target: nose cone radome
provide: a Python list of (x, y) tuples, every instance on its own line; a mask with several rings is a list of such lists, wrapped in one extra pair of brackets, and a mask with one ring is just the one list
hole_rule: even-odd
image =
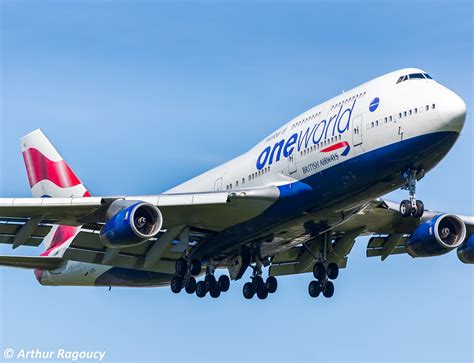
[(453, 92), (449, 90), (447, 90), (442, 99), (439, 108), (439, 112), (442, 122), (451, 130), (459, 132), (461, 131), (464, 125), (467, 110), (466, 105), (463, 99)]

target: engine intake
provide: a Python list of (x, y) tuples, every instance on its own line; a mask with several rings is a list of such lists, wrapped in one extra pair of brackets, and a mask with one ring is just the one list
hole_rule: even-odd
[(413, 257), (428, 257), (442, 255), (460, 246), (464, 240), (466, 235), (466, 229), (465, 225), (461, 219), (454, 215), (445, 214), (439, 215), (424, 223), (417, 227), (408, 240), (406, 244), (407, 253)]
[(107, 221), (100, 231), (100, 240), (106, 247), (119, 248), (134, 246), (142, 243), (153, 237), (160, 231), (163, 221), (161, 213), (157, 207), (151, 204), (138, 201), (129, 201), (119, 200), (112, 203), (107, 211), (106, 216)]
[(470, 264), (474, 264), (474, 233), (471, 233), (468, 237), (460, 247), (458, 247), (457, 253), (458, 257), (463, 263)]

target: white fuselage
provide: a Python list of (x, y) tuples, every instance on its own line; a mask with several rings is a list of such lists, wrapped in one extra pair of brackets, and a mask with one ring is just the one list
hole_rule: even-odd
[[(312, 108), (296, 117), (267, 137), (247, 152), (166, 192), (171, 193), (251, 188), (269, 185), (279, 185), (302, 179), (359, 155), (397, 142), (425, 134), (446, 131), (459, 132), (463, 125), (463, 119), (455, 120), (451, 117), (456, 108), (465, 108), (464, 102), (453, 92), (431, 79), (414, 79), (396, 83), (400, 76), (417, 73), (425, 73), (421, 70), (409, 68), (390, 73), (372, 80)], [(285, 157), (282, 149), (279, 161), (276, 161), (276, 150), (271, 165), (267, 162), (262, 170), (257, 170), (257, 161), (262, 152), (268, 147), (272, 150), (277, 142), (284, 139), (286, 141), (294, 134), (298, 135), (293, 152), (289, 157)], [(345, 141), (350, 145), (350, 151), (346, 157), (324, 163), (320, 162), (329, 155), (321, 151), (333, 145)], [(369, 104), (376, 98), (380, 99), (379, 105), (372, 113), (369, 109)], [(342, 117), (341, 113), (351, 108), (351, 113), (347, 112)], [(342, 125), (334, 127), (335, 123), (340, 121)], [(343, 119), (337, 121), (337, 113)], [(354, 120), (360, 124), (354, 125)]]

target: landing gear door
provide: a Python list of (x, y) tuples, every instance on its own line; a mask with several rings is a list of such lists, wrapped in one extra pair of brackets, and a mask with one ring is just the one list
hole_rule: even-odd
[(214, 189), (215, 191), (219, 191), (223, 190), (222, 183), (223, 185), (223, 178), (220, 178), (216, 180), (215, 183)]
[(353, 144), (355, 146), (361, 145), (363, 143), (363, 139), (362, 130), (363, 130), (362, 125), (363, 118), (362, 115), (358, 115), (354, 117), (353, 122), (352, 132)]

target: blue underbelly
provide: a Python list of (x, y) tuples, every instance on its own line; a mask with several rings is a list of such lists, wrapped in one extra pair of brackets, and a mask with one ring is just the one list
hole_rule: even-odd
[(280, 192), (280, 199), (261, 215), (251, 220), (225, 230), (203, 245), (196, 251), (198, 256), (205, 257), (233, 247), (244, 241), (261, 234), (264, 230), (299, 217), (305, 212), (313, 212), (325, 210), (337, 205), (351, 205), (358, 204), (397, 189), (404, 184), (402, 172), (408, 168), (423, 169), (428, 172), (444, 157), (455, 142), (459, 134), (455, 132), (438, 132), (408, 139), (364, 153), (293, 183), (287, 185), (279, 186)]

